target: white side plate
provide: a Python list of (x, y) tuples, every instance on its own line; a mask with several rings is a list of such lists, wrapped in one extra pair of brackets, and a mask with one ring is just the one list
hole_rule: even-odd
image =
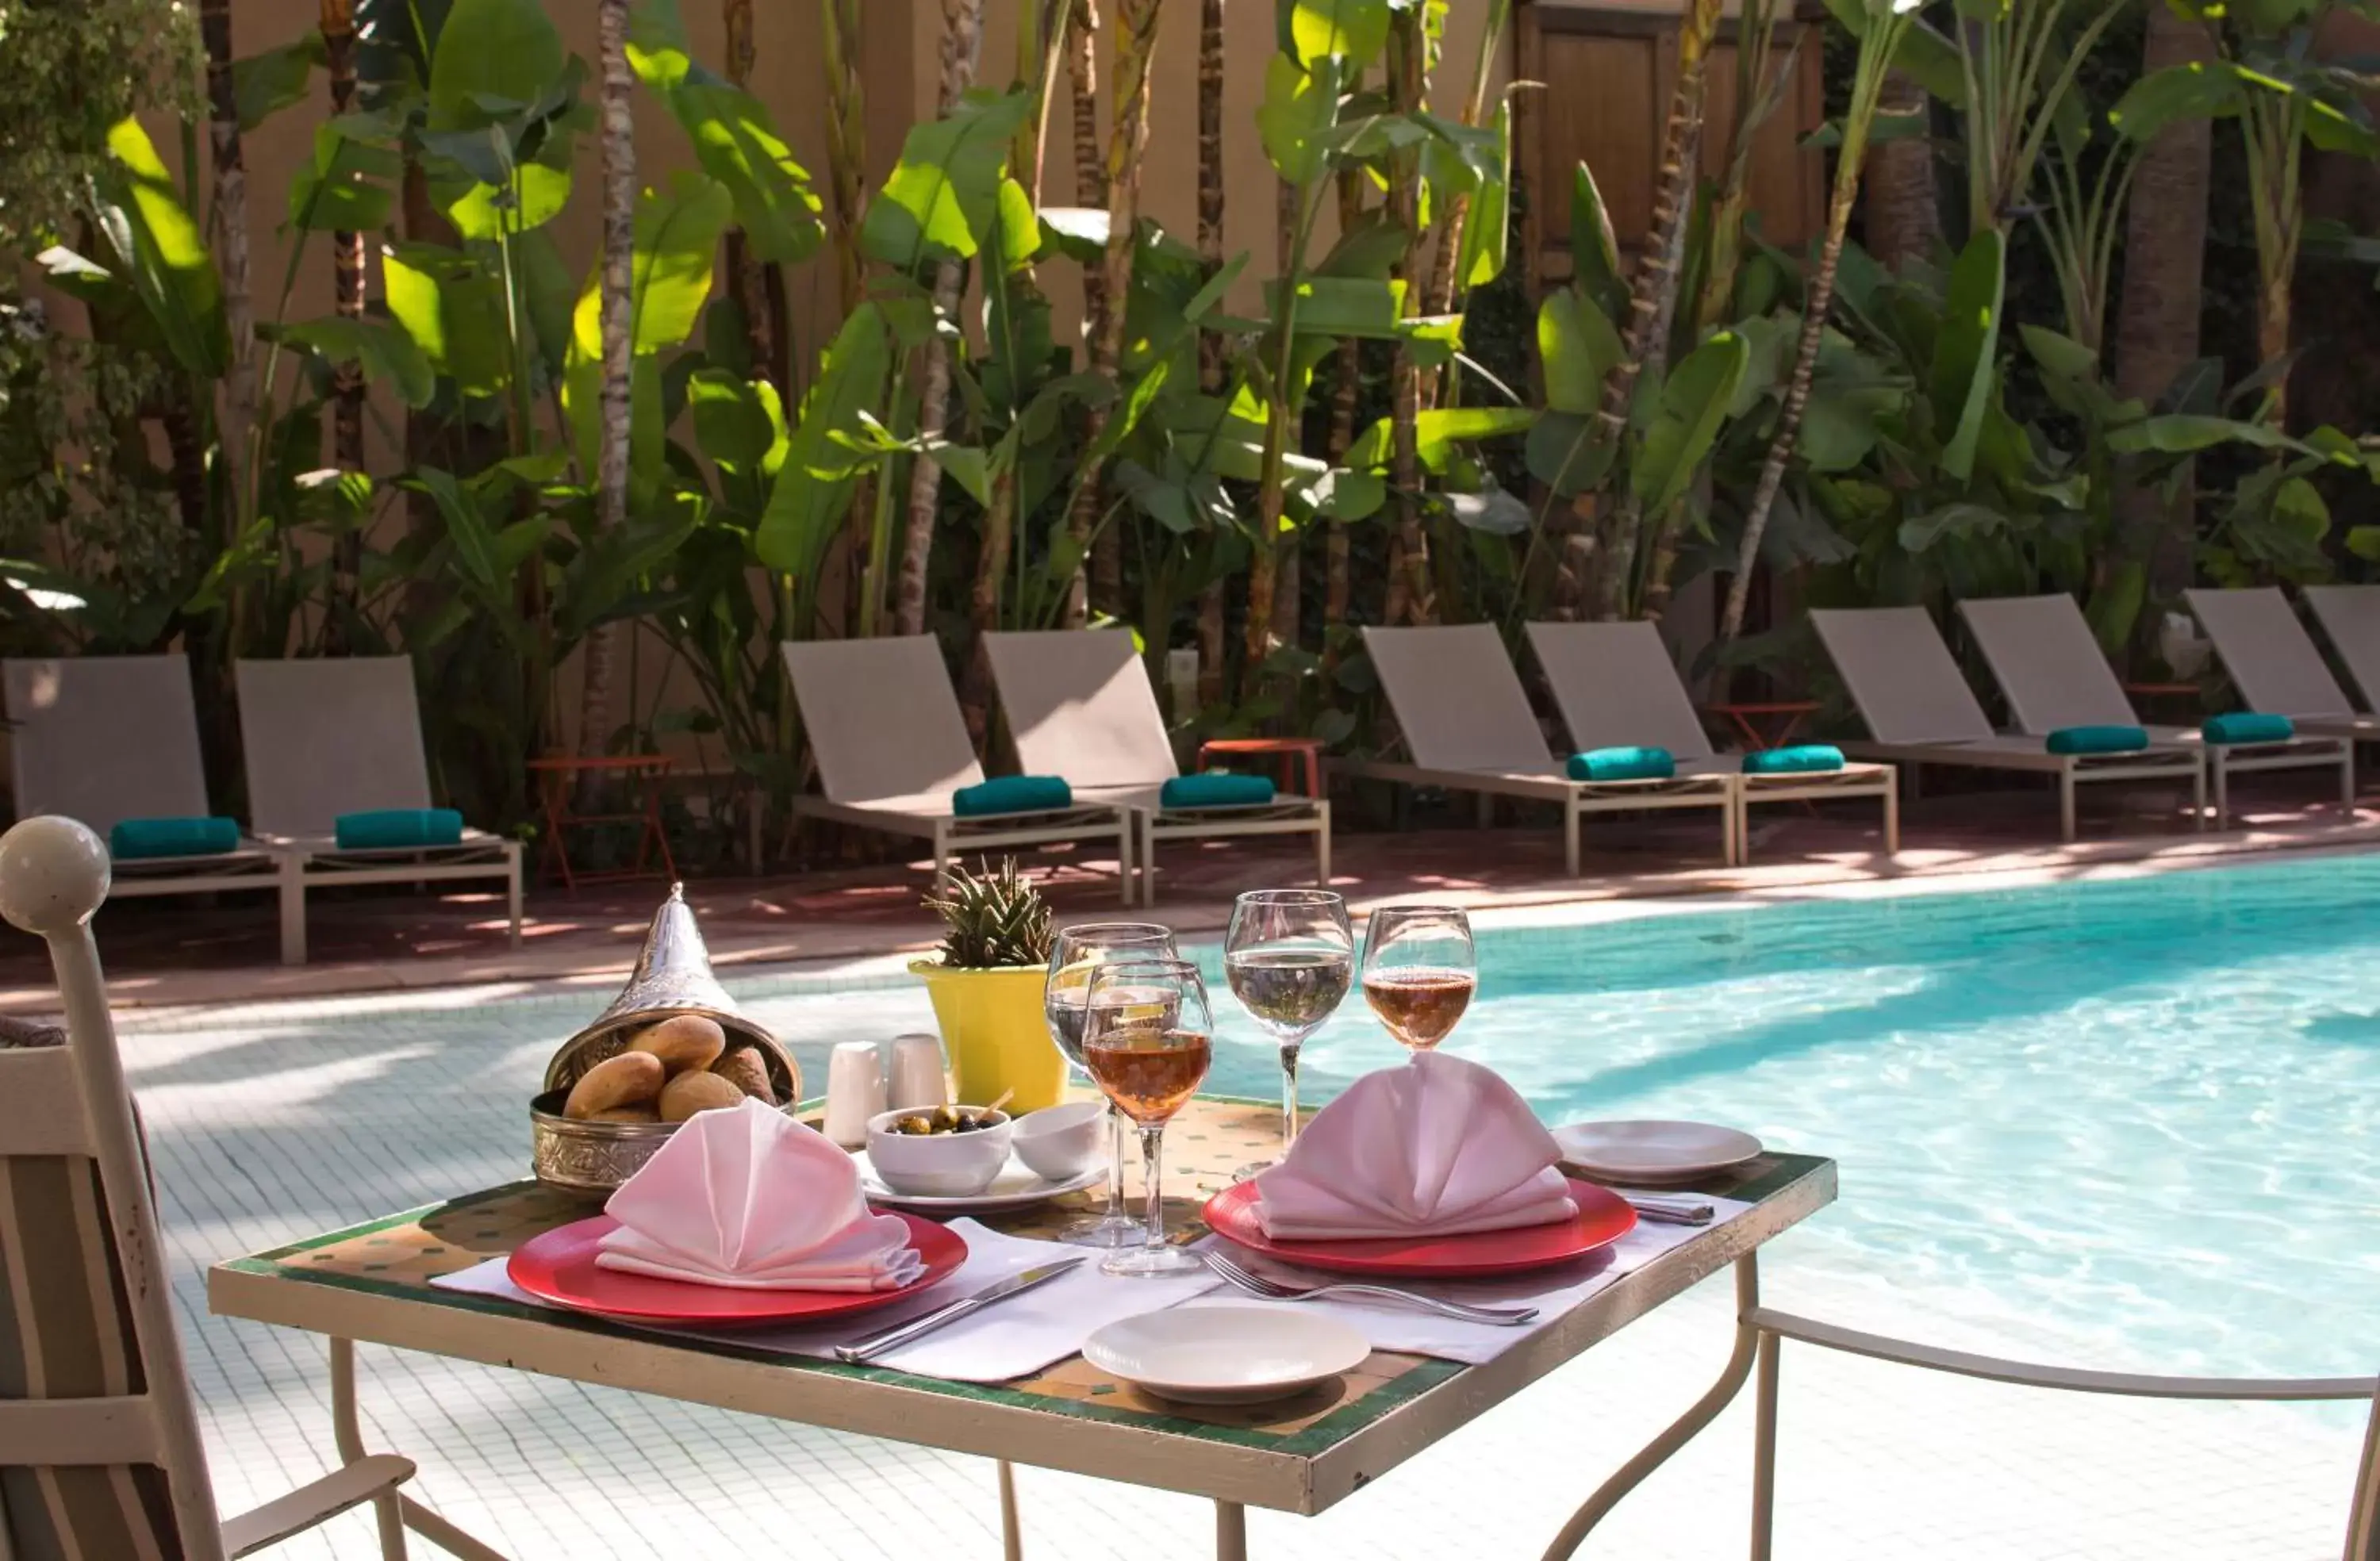
[(988, 1188), (978, 1193), (963, 1196), (909, 1194), (892, 1191), (875, 1172), (865, 1151), (859, 1151), (853, 1157), (859, 1170), (863, 1195), (871, 1204), (918, 1211), (960, 1214), (995, 1212), (1026, 1207), (1063, 1194), (1097, 1186), (1105, 1180), (1105, 1167), (1094, 1168), (1065, 1180), (1054, 1181), (1041, 1178), (1013, 1156)]
[(1087, 1337), (1081, 1352), (1093, 1365), (1160, 1397), (1190, 1403), (1243, 1404), (1290, 1397), (1361, 1365), (1371, 1352), (1368, 1341), (1353, 1328), (1325, 1316), (1283, 1306), (1200, 1305), (1172, 1308), (1109, 1324)]
[(1737, 1166), (1761, 1154), (1762, 1144), (1747, 1132), (1710, 1124), (1659, 1120), (1578, 1122), (1551, 1130), (1567, 1163), (1597, 1179), (1637, 1183), (1689, 1180)]

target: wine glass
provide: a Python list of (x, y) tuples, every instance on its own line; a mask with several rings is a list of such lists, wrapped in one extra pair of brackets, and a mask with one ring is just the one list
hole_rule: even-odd
[[(1091, 973), (1097, 964), (1114, 958), (1151, 957), (1172, 959), (1177, 952), (1172, 929), (1154, 923), (1109, 922), (1086, 924), (1060, 930), (1054, 938), (1045, 994), (1045, 1020), (1059, 1048), (1077, 1069), (1083, 1068), (1082, 1040)], [(1067, 1243), (1106, 1249), (1124, 1248), (1139, 1240), (1142, 1227), (1127, 1209), (1123, 1178), (1126, 1152), (1125, 1118), (1111, 1107), (1111, 1160), (1105, 1212), (1075, 1220), (1057, 1231), (1057, 1239)]]
[(1466, 913), (1456, 907), (1419, 905), (1381, 908), (1371, 914), (1362, 960), (1362, 986), (1368, 1004), (1392, 1035), (1414, 1053), (1435, 1049), (1452, 1030), (1471, 1002), (1477, 985), (1475, 944)]
[[(1315, 889), (1265, 889), (1240, 894), (1235, 903), (1225, 944), (1225, 974), (1233, 995), (1259, 1026), (1277, 1041), (1282, 1072), (1282, 1151), (1285, 1155), (1299, 1131), (1297, 1070), (1301, 1047), (1335, 1011), (1351, 987), (1354, 967), (1354, 940), (1344, 900), (1337, 893)], [(1237, 1172), (1242, 1180), (1267, 1168), (1270, 1162), (1257, 1162)]]
[(1157, 1277), (1203, 1270), (1196, 1255), (1166, 1244), (1163, 1238), (1162, 1139), (1166, 1123), (1195, 1095), (1212, 1064), (1212, 1017), (1206, 989), (1196, 964), (1184, 961), (1135, 959), (1099, 963), (1091, 972), (1084, 1038), (1084, 1060), (1093, 1080), (1117, 1108), (1138, 1125), (1146, 1168), (1146, 1225), (1141, 1246), (1114, 1252), (1101, 1264), (1101, 1272), (1121, 1277)]

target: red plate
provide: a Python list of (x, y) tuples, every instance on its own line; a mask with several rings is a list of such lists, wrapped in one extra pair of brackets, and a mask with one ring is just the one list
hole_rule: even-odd
[(1444, 1237), (1318, 1240), (1277, 1240), (1266, 1236), (1257, 1216), (1258, 1191), (1254, 1181), (1241, 1182), (1214, 1196), (1205, 1207), (1204, 1217), (1215, 1233), (1247, 1249), (1293, 1265), (1318, 1269), (1364, 1274), (1447, 1277), (1479, 1277), (1527, 1271), (1574, 1260), (1619, 1240), (1637, 1224), (1636, 1212), (1625, 1200), (1605, 1189), (1573, 1180), (1568, 1190), (1579, 1209), (1572, 1220), (1505, 1230)]
[(959, 1267), (967, 1254), (964, 1240), (939, 1224), (901, 1213), (925, 1265), (919, 1278), (902, 1289), (868, 1292), (739, 1289), (638, 1276), (599, 1267), (595, 1262), (601, 1240), (619, 1225), (612, 1216), (600, 1216), (564, 1226), (533, 1239), (512, 1253), (506, 1271), (513, 1283), (537, 1299), (559, 1306), (637, 1323), (722, 1326), (820, 1321), (884, 1306), (933, 1286)]

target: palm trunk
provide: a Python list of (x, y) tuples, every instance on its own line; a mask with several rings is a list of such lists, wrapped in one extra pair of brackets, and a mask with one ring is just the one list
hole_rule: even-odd
[[(1929, 137), (1905, 136), (1876, 143), (1869, 152), (1864, 181), (1867, 191), (1864, 219), (1865, 247), (1881, 262), (1897, 272), (1912, 262), (1928, 260), (1941, 243), (1942, 234), (1935, 152)], [(1924, 87), (1899, 71), (1888, 72), (1880, 101), (1880, 112), (1897, 116), (1926, 114), (1931, 107)], [(2151, 7), (2151, 28), (2155, 28), (2155, 16), (2166, 7)]]
[[(1398, 514), (1397, 533), (1406, 580), (1403, 605), (1405, 621), (1424, 625), (1434, 618), (1428, 542), (1422, 526), (1422, 477), (1417, 446), (1417, 421), (1422, 403), (1421, 374), (1409, 351), (1400, 344), (1391, 373), (1391, 472)], [(1421, 11), (1400, 12), (1389, 41), (1390, 100), (1397, 111), (1416, 115), (1426, 106), (1428, 61)], [(1420, 240), (1421, 173), (1418, 149), (1394, 154), (1388, 195), (1389, 214), (1412, 238), (1392, 274), (1415, 288), (1427, 281), (1415, 275)]]
[[(939, 510), (941, 471), (935, 460), (921, 454), (912, 464), (907, 523), (899, 578), (895, 630), (900, 635), (924, 634), (933, 536)], [(944, 30), (941, 43), (939, 113), (951, 115), (976, 79), (983, 35), (983, 0), (943, 0)], [(952, 378), (948, 342), (938, 331), (925, 346), (919, 408), (919, 436), (937, 440), (945, 430)], [(957, 315), (965, 272), (959, 261), (946, 259), (937, 266), (934, 296), (937, 314), (948, 320)]]
[[(1342, 343), (1338, 351), (1330, 430), (1330, 458), (1333, 466), (1342, 465), (1354, 441), (1361, 388), (1363, 352), (1361, 340), (1351, 338)], [(1324, 602), (1326, 653), (1330, 654), (1352, 607), (1352, 541), (1346, 524), (1333, 521), (1327, 526)], [(1339, 219), (1342, 232), (1351, 231), (1362, 218), (1365, 181), (1359, 171), (1346, 170), (1340, 174), (1337, 188)]]
[[(332, 655), (350, 651), (348, 627), (358, 609), (362, 547), (361, 528), (345, 530), (333, 543), (329, 591), (322, 627), (322, 644)], [(345, 114), (352, 108), (357, 89), (356, 32), (351, 0), (321, 0), (319, 18), (334, 114)], [(364, 378), (359, 365), (352, 361), (341, 363), (334, 372), (332, 439), (333, 465), (346, 471), (361, 472), (366, 465), (364, 439)], [(339, 318), (360, 321), (365, 317), (367, 296), (365, 242), (359, 233), (337, 232), (332, 236), (334, 268), (334, 309)]]
[[(1459, 261), (1470, 214), (1471, 199), (1465, 194), (1455, 197), (1441, 224), (1423, 312), (1433, 317), (1453, 312), (1464, 290), (1463, 280), (1458, 274)], [(1460, 117), (1463, 125), (1475, 127), (1484, 121), (1490, 91), (1493, 66), (1512, 9), (1512, 0), (1493, 0), (1483, 30), (1470, 92)]]
[[(757, 258), (741, 229), (731, 229), (725, 237), (727, 294), (743, 318), (756, 376), (767, 378), (790, 403), (791, 398), (779, 361), (779, 340), (784, 322), (780, 316), (781, 285), (771, 285), (771, 268)], [(753, 0), (722, 0), (726, 71), (730, 84), (747, 89), (757, 57)]]
[[(1607, 378), (1598, 416), (1605, 437), (1617, 448), (1627, 434), (1637, 383), (1648, 372), (1658, 379), (1666, 371), (1670, 335), (1677, 306), (1704, 125), (1708, 56), (1719, 20), (1719, 0), (1693, 0), (1680, 32), (1676, 80), (1665, 129), (1660, 177), (1642, 260), (1632, 285), (1630, 321), (1621, 361)], [(1623, 485), (1604, 507), (1599, 541), (1585, 551), (1572, 545), (1561, 558), (1563, 604), (1571, 615), (1586, 609), (1601, 619), (1618, 619), (1626, 610), (1639, 538), (1641, 514), (1631, 491)], [(1575, 501), (1573, 513), (1592, 523), (1597, 512), (1592, 492)]]
[(1752, 161), (1765, 119), (1778, 103), (1793, 63), (1790, 56), (1773, 79), (1767, 66), (1773, 48), (1775, 0), (1747, 0), (1739, 21), (1734, 93), (1726, 166), (1706, 224), (1706, 268), (1694, 322), (1697, 333), (1718, 328), (1732, 317), (1735, 293), (1742, 259), (1744, 219), (1749, 203)]
[[(631, 430), (632, 301), (636, 178), (631, 103), (634, 79), (625, 54), (631, 0), (601, 0), (599, 13), (602, 190), (601, 265), (600, 287), (601, 371), (597, 490), (597, 530), (614, 529), (626, 524)], [(582, 756), (603, 754), (614, 714), (613, 668), (617, 623), (591, 630), (585, 641), (578, 747)]]
[[(1096, 0), (1072, 0), (1067, 11), (1065, 49), (1073, 126), (1074, 196), (1077, 207), (1103, 211), (1109, 204), (1104, 155), (1101, 150), (1098, 97), (1098, 50), (1100, 24)], [(1082, 279), (1085, 342), (1095, 343), (1104, 332), (1104, 277), (1098, 270), (1087, 267)]]
[[(2115, 333), (2115, 388), (2118, 398), (2152, 405), (2199, 355), (2202, 272), (2206, 241), (2212, 129), (2210, 120), (2192, 115), (2177, 117), (2140, 151), (2128, 212), (2123, 278)], [(2168, 501), (2154, 484), (2124, 480), (2115, 493), (2115, 509), (2125, 556), (2147, 562), (2152, 597), (2174, 596), (2192, 582), (2195, 502), (2186, 477)], [(2141, 73), (2143, 79), (2166, 67), (2212, 59), (2213, 50), (2205, 28), (2160, 5), (2147, 9)]]
[[(1198, 158), (1198, 243), (1202, 262), (1211, 277), (1224, 260), (1225, 176), (1223, 152), (1223, 97), (1225, 85), (1226, 0), (1202, 0), (1197, 110)], [(1226, 630), (1225, 580), (1218, 576), (1201, 593), (1197, 623), (1200, 703), (1208, 707), (1221, 700), (1225, 685)], [(1224, 337), (1209, 331), (1200, 337), (1200, 388), (1210, 396), (1222, 394), (1225, 366)]]
[[(1162, 0), (1119, 0), (1115, 77), (1111, 85), (1112, 122), (1103, 173), (1111, 222), (1100, 282), (1102, 304), (1091, 352), (1092, 372), (1113, 377), (1120, 372), (1123, 332), (1132, 272), (1148, 127), (1153, 57)], [(1095, 466), (1086, 478), (1068, 519), (1070, 533), (1078, 542), (1087, 543), (1104, 506), (1104, 469)], [(1068, 602), (1067, 622), (1073, 626), (1084, 622), (1085, 587), (1079, 571)], [(1094, 409), (1087, 420), (1088, 438), (1095, 441), (1104, 430), (1108, 410)]]
[[(820, 6), (828, 128), (829, 206), (836, 254), (841, 314), (847, 317), (865, 298), (865, 276), (861, 236), (867, 204), (866, 106), (863, 81), (864, 0), (825, 0)], [(858, 480), (844, 531), (844, 570), (841, 592), (844, 633), (854, 633), (862, 619), (871, 616), (863, 601), (868, 555), (880, 473), (871, 470)]]
[(218, 517), (221, 546), (230, 546), (244, 526), (249, 508), (252, 438), (259, 413), (248, 203), (246, 198), (244, 155), (234, 72), (231, 0), (200, 0), (199, 11), (206, 64), (213, 190), (210, 224), (218, 247), (217, 260), (230, 354), (219, 442), (231, 498), (230, 513)]
[[(2252, 199), (2258, 254), (2257, 344), (2260, 365), (2272, 365), (2286, 357), (2292, 345), (2292, 289), (2304, 218), (2301, 182), (2302, 129), (2295, 101), (2276, 102), (2271, 94), (2253, 94), (2240, 120), (2251, 164)], [(2288, 429), (2289, 373), (2282, 372), (2266, 391), (2265, 415), (2276, 429)]]

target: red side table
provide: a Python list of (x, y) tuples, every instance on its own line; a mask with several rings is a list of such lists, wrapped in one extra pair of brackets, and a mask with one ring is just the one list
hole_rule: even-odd
[(1302, 763), (1305, 797), (1322, 796), (1319, 765), (1323, 740), (1311, 737), (1250, 737), (1208, 740), (1202, 744), (1198, 756), (1199, 768), (1206, 769), (1213, 757), (1233, 756), (1271, 756), (1278, 759), (1281, 784), (1285, 792), (1293, 792)]
[[(662, 783), (671, 771), (674, 761), (659, 754), (584, 757), (554, 756), (530, 760), (528, 768), (540, 783), (546, 828), (540, 869), (554, 872), (567, 889), (582, 885), (650, 878), (674, 879), (678, 876), (662, 825), (661, 811)], [(594, 825), (640, 823), (634, 864), (626, 868), (589, 874), (575, 870), (568, 856), (567, 833), (572, 829)], [(642, 797), (639, 808), (630, 812), (585, 814), (574, 811), (573, 799), (580, 777), (591, 773), (616, 777)], [(649, 853), (658, 855), (659, 867), (647, 866)]]
[(1822, 708), (1816, 701), (1778, 700), (1774, 701), (1714, 703), (1701, 707), (1705, 716), (1730, 722), (1752, 751), (1789, 745), (1804, 723)]

